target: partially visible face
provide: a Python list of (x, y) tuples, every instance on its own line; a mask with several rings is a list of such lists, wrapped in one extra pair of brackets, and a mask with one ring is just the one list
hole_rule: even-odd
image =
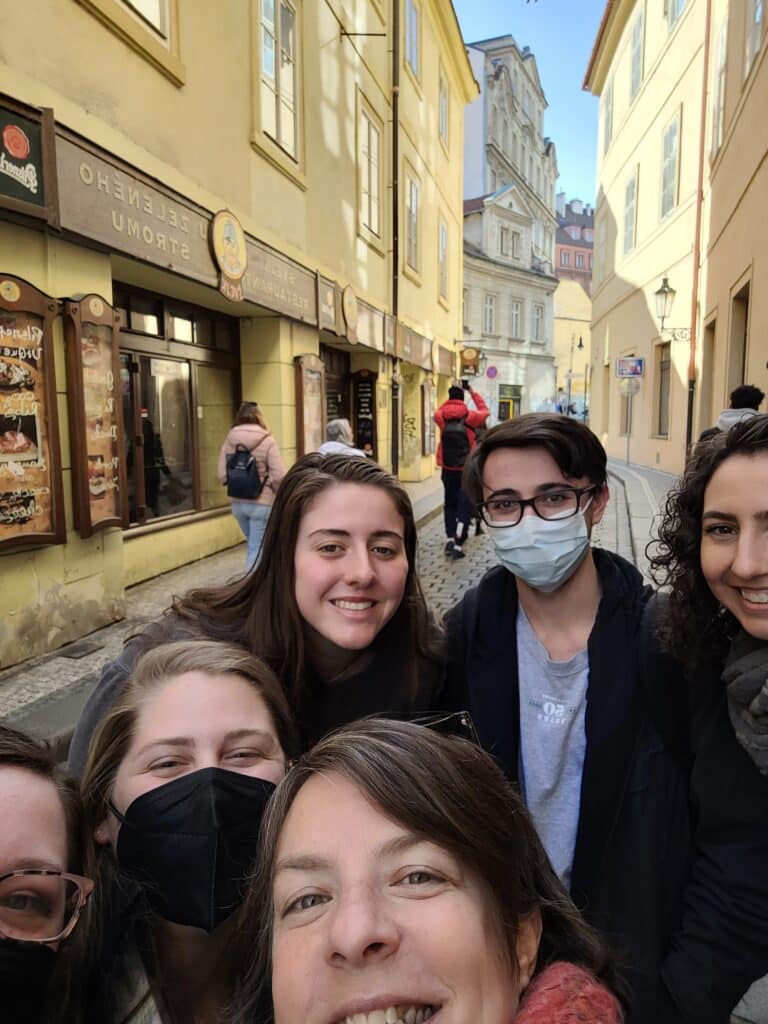
[[(26, 769), (7, 765), (0, 766), (0, 876), (22, 869), (42, 869), (65, 872), (69, 869), (66, 816), (60, 797), (53, 783)], [(16, 929), (30, 929), (30, 934), (36, 934), (41, 928), (43, 937), (57, 933), (64, 925), (63, 897), (57, 886), (36, 880), (33, 888), (26, 889), (13, 882), (2, 893), (3, 905), (0, 909), (0, 932), (3, 919), (7, 916), (6, 924)], [(41, 892), (56, 903), (44, 921), (37, 909), (40, 900), (34, 895)]]
[[(143, 701), (129, 749), (118, 770), (111, 800), (123, 815), (132, 802), (142, 795), (179, 777), (204, 768), (217, 767), (278, 783), (285, 773), (285, 759), (271, 715), (262, 697), (248, 679), (232, 674), (215, 675), (202, 672), (189, 672), (169, 679)], [(120, 825), (112, 814), (97, 830), (96, 839), (116, 846)]]
[(510, 1024), (534, 966), (538, 937), (537, 926), (521, 926), (520, 969), (514, 973), (506, 960), (481, 885), (444, 848), (422, 839), (383, 815), (354, 784), (336, 773), (313, 777), (298, 793), (283, 827), (276, 860), (272, 990), (276, 1024), (375, 1024), (433, 1019), (439, 1024)]
[(367, 648), (396, 612), (402, 600), (409, 568), (404, 543), (404, 522), (391, 496), (381, 488), (373, 485), (337, 484), (323, 491), (310, 502), (300, 524), (295, 551), (295, 598), (301, 616), (313, 629), (340, 648), (356, 651)]
[[(587, 476), (572, 478), (564, 475), (553, 458), (546, 449), (539, 447), (515, 448), (498, 448), (490, 453), (483, 467), (483, 495), (484, 501), (499, 492), (510, 492), (509, 497), (516, 499), (530, 498), (566, 487), (581, 488), (590, 486), (591, 482)], [(602, 519), (609, 496), (609, 489), (605, 486), (596, 492), (584, 511), (584, 515), (588, 531)], [(524, 515), (536, 515), (531, 506), (524, 509)], [(587, 500), (582, 499), (582, 510)]]
[(734, 455), (725, 460), (714, 473), (704, 493), (700, 553), (702, 572), (715, 598), (736, 617), (745, 631), (758, 639), (768, 641), (768, 451), (752, 456)]

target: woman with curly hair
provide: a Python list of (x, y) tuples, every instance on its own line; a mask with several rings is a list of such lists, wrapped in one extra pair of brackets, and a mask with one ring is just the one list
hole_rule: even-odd
[(656, 582), (670, 588), (662, 631), (669, 651), (687, 670), (693, 680), (705, 672), (718, 671), (727, 687), (729, 713), (740, 742), (763, 773), (768, 773), (768, 415), (758, 415), (736, 425), (732, 429), (697, 446), (678, 487), (669, 496), (650, 566)]

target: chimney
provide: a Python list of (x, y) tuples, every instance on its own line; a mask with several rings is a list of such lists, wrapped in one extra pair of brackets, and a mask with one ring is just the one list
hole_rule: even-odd
[(581, 215), (583, 212), (583, 202), (579, 199), (572, 199), (569, 204), (571, 212), (576, 215)]
[(561, 217), (565, 217), (566, 194), (564, 191), (557, 193), (555, 203), (556, 212)]

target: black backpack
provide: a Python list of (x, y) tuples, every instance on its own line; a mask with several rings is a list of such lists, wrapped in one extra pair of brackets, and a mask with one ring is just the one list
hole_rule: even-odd
[(259, 474), (257, 461), (252, 450), (241, 444), (237, 444), (235, 452), (226, 455), (227, 495), (235, 499), (246, 499), (253, 500), (259, 497), (267, 480), (267, 475), (262, 479)]
[(442, 431), (442, 459), (444, 467), (458, 469), (463, 467), (470, 451), (470, 443), (466, 425), (467, 415), (457, 419), (446, 421)]

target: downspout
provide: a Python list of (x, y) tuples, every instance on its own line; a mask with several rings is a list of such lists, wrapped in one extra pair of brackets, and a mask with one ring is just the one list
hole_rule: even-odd
[(401, 0), (394, 0), (392, 27), (393, 34), (392, 57), (392, 314), (396, 325), (398, 316), (399, 298), (399, 99), (400, 77), (400, 8)]
[(693, 261), (693, 276), (688, 374), (688, 388), (686, 430), (686, 455), (690, 452), (693, 436), (694, 405), (696, 386), (696, 351), (698, 316), (698, 304), (701, 250), (701, 234), (703, 199), (703, 187), (706, 141), (706, 132), (708, 113), (707, 100), (709, 73), (712, 0), (706, 0), (703, 76), (699, 152)]

